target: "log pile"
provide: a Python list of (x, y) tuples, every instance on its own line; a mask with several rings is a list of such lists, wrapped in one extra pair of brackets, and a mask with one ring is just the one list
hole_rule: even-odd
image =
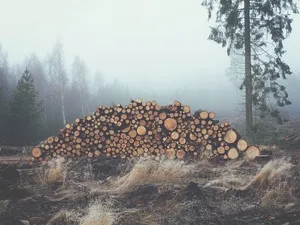
[(139, 157), (151, 158), (158, 160), (164, 157), (171, 159), (179, 159), (204, 157), (208, 158), (217, 157), (224, 159), (236, 159), (242, 156), (253, 158), (260, 154), (260, 150), (255, 146), (248, 146), (247, 141), (240, 136), (236, 130), (232, 128), (228, 122), (219, 123), (215, 118), (216, 113), (203, 110), (196, 111), (193, 115), (188, 105), (183, 105), (176, 99), (172, 105), (162, 106), (155, 101), (150, 101), (144, 102), (139, 99), (135, 100), (131, 100), (130, 104), (123, 106), (119, 104), (111, 107), (99, 106), (96, 112), (83, 118), (76, 119), (74, 123), (67, 124), (64, 129), (60, 130), (57, 136), (50, 137), (32, 149), (32, 154), (31, 163), (46, 161), (59, 156), (70, 158), (81, 157), (92, 158), (104, 156), (105, 157), (118, 157), (124, 159), (129, 159)]

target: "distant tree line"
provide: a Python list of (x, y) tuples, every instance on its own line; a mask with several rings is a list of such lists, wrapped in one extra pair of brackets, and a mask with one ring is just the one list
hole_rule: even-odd
[[(75, 57), (71, 65), (71, 69), (67, 72), (62, 43), (58, 40), (45, 59), (41, 60), (34, 53), (27, 57), (21, 65), (9, 65), (8, 54), (0, 47), (0, 145), (14, 145), (19, 146), (30, 145), (34, 145), (48, 137), (57, 134), (60, 128), (64, 128), (66, 123), (72, 123), (76, 118), (80, 118), (95, 111), (99, 105), (111, 105), (119, 103), (125, 105), (129, 103), (129, 99), (140, 98), (144, 100), (155, 100), (161, 105), (171, 104), (175, 99), (180, 101), (184, 104), (190, 105), (193, 111), (200, 109), (216, 111), (219, 118), (227, 118), (233, 115), (234, 109), (217, 96), (205, 100), (203, 97), (207, 95), (207, 91), (200, 88), (196, 90), (192, 90), (185, 87), (178, 89), (170, 88), (170, 92), (163, 94), (156, 91), (130, 88), (125, 84), (117, 79), (110, 83), (106, 82), (103, 75), (99, 72), (92, 75), (84, 61), (78, 56)], [(300, 115), (300, 100), (298, 91), (300, 84), (300, 80), (293, 75), (288, 86), (293, 104), (292, 108), (287, 109), (294, 115)]]
[(64, 127), (66, 123), (70, 123), (79, 118), (94, 112), (99, 105), (111, 105), (115, 103), (127, 104), (130, 97), (128, 87), (117, 80), (111, 83), (105, 83), (103, 76), (98, 72), (95, 73), (93, 80), (89, 80), (90, 75), (84, 60), (77, 56), (75, 57), (71, 67), (71, 71), (67, 71), (65, 61), (62, 43), (58, 40), (52, 51), (48, 55), (45, 60), (41, 60), (34, 54), (26, 58), (22, 66), (20, 65), (9, 66), (8, 59), (8, 54), (0, 47), (0, 145), (15, 145), (19, 146), (28, 145), (33, 145), (51, 135), (56, 135), (59, 130)]

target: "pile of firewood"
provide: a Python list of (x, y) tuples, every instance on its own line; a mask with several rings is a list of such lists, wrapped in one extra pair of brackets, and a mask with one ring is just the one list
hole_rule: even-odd
[(152, 158), (158, 160), (164, 157), (171, 159), (178, 159), (204, 157), (208, 158), (215, 157), (220, 157), (223, 159), (235, 159), (242, 156), (250, 158), (254, 158), (260, 154), (260, 150), (255, 146), (248, 146), (247, 141), (241, 138), (237, 131), (232, 128), (228, 122), (220, 123), (215, 119), (215, 112), (197, 111), (192, 115), (189, 105), (183, 105), (178, 101), (174, 101), (174, 105), (160, 106), (156, 101), (150, 101), (144, 102), (140, 99), (132, 100), (130, 104), (125, 106), (117, 105), (109, 107), (101, 106), (93, 114), (77, 120), (71, 124), (67, 124), (65, 128), (60, 130), (57, 136), (49, 138), (32, 149), (32, 157), (31, 164), (35, 161), (47, 161), (58, 156), (62, 156), (67, 158), (84, 157), (91, 158), (103, 156), (108, 157), (116, 157), (129, 159), (139, 157)]

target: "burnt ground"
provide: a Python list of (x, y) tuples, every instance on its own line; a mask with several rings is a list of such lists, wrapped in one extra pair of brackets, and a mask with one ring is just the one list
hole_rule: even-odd
[(0, 225), (37, 224), (83, 224), (103, 225), (108, 224), (179, 224), (226, 224), (231, 225), (256, 224), (300, 224), (300, 150), (273, 150), (267, 151), (272, 157), (251, 161), (211, 162), (205, 161), (194, 163), (185, 163), (177, 161), (168, 161), (156, 162), (150, 161), (124, 162), (113, 159), (109, 160), (66, 162), (34, 167), (30, 167), (16, 158), (0, 158)]

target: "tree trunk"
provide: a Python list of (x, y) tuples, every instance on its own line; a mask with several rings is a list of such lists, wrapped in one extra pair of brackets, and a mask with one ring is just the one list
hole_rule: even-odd
[(253, 125), (252, 104), (252, 85), (251, 64), (251, 49), (250, 28), (250, 0), (244, 0), (244, 13), (245, 19), (244, 17), (245, 33), (245, 83), (246, 101), (245, 105), (246, 109), (246, 134), (249, 141), (252, 145), (253, 139), (253, 131), (252, 129)]
[[(51, 124), (53, 124), (53, 123), (55, 120), (54, 119), (53, 104), (53, 93), (50, 93), (50, 108), (51, 116), (50, 114), (51, 120)], [(51, 132), (53, 133), (57, 132), (54, 130), (54, 126), (52, 125), (51, 128)]]
[(84, 107), (84, 100), (82, 94), (82, 89), (80, 86), (80, 94), (79, 92), (80, 96), (81, 112), (83, 118), (85, 116)]
[(65, 113), (64, 98), (64, 94), (63, 85), (61, 82), (60, 87), (61, 91), (60, 89), (61, 93), (61, 105), (62, 109), (61, 107), (62, 111), (62, 114), (63, 124), (66, 125), (66, 118)]

